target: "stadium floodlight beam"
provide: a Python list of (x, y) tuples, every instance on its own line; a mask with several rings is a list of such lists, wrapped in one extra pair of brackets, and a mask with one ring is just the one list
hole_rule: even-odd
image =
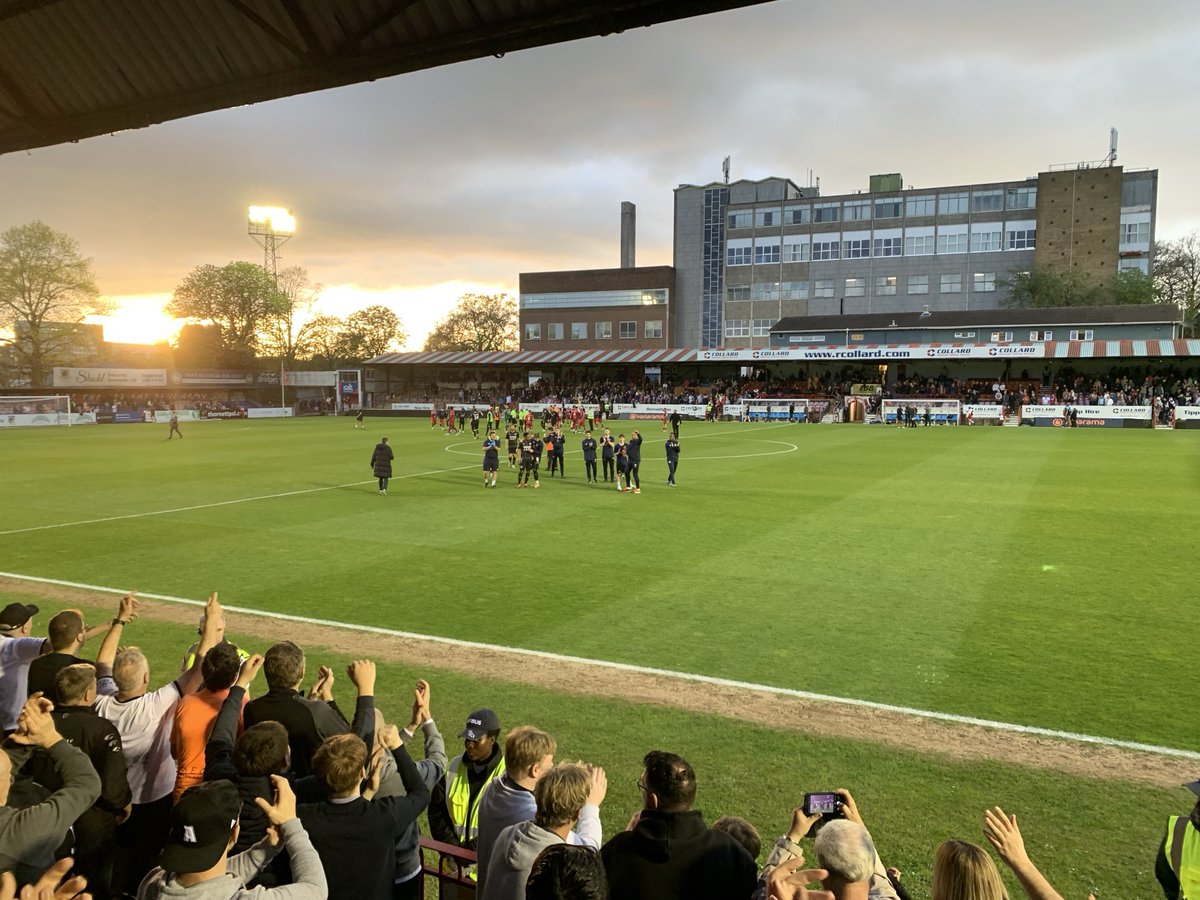
[(296, 222), (290, 210), (284, 208), (261, 206), (250, 206), (248, 212), (248, 233), (264, 250), (263, 268), (277, 280), (278, 276), (278, 248), (294, 235)]

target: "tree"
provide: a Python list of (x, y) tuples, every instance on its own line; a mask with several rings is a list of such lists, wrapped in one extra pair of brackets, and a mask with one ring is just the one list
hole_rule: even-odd
[(330, 315), (319, 315), (310, 320), (306, 358), (322, 363), (326, 369), (336, 368), (342, 360), (349, 358), (345, 321)]
[(1106, 282), (1098, 284), (1074, 272), (1064, 272), (1057, 269), (1043, 268), (1025, 272), (1017, 272), (998, 280), (998, 284), (1009, 289), (1002, 303), (1006, 308), (1051, 308), (1142, 304), (1154, 302), (1153, 281), (1138, 269), (1122, 270)]
[(515, 301), (505, 294), (496, 295), (466, 294), (460, 298), (457, 307), (435, 326), (426, 341), (424, 350), (494, 351), (513, 350), (519, 348), (518, 331), (519, 315)]
[(1125, 269), (1118, 272), (1116, 276), (1109, 282), (1108, 289), (1112, 305), (1130, 305), (1151, 304), (1156, 302), (1153, 279), (1139, 269)]
[(188, 324), (181, 328), (176, 338), (174, 360), (177, 367), (188, 369), (220, 368), (230, 362), (221, 340), (220, 330), (214, 325)]
[(400, 319), (391, 309), (381, 305), (373, 305), (351, 314), (345, 321), (343, 333), (345, 337), (347, 356), (358, 359), (368, 359), (387, 352), (394, 346), (400, 346), (408, 339)]
[(260, 334), (276, 319), (286, 313), (286, 299), (276, 286), (274, 277), (259, 265), (246, 262), (233, 262), (223, 267), (203, 265), (193, 270), (178, 287), (166, 309), (173, 317), (216, 325), (220, 330), (222, 346), (228, 351), (244, 359), (252, 358), (257, 348)]
[(110, 312), (113, 304), (99, 298), (90, 259), (81, 256), (78, 244), (73, 238), (38, 221), (13, 227), (0, 234), (0, 327), (13, 333), (6, 341), (11, 359), (19, 375), (27, 376), (32, 387), (42, 385), (51, 369), (67, 350), (79, 346), (81, 330), (78, 326), (88, 316)]
[(260, 345), (264, 352), (283, 361), (290, 366), (299, 358), (303, 358), (309, 353), (311, 337), (311, 311), (319, 298), (321, 287), (311, 285), (307, 271), (302, 267), (289, 267), (278, 274), (278, 289), (284, 300), (282, 311), (267, 322), (260, 338)]
[(1153, 280), (1156, 299), (1160, 302), (1174, 304), (1180, 308), (1186, 334), (1190, 336), (1196, 334), (1198, 307), (1200, 299), (1200, 232), (1194, 231), (1175, 241), (1156, 242)]

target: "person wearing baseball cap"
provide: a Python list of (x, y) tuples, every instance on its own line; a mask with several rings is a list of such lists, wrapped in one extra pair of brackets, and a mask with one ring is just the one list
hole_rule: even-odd
[(464, 753), (452, 760), (443, 779), (434, 787), (428, 814), (430, 829), (433, 839), (475, 851), (478, 832), (479, 801), (483, 791), (489, 783), (504, 772), (503, 758), (499, 741), (501, 728), (497, 714), (491, 708), (482, 708), (471, 713), (459, 735), (464, 739)]
[[(237, 787), (227, 779), (205, 782), (188, 789), (171, 811), (168, 837), (155, 868), (151, 870), (137, 892), (139, 900), (169, 898), (195, 900), (235, 900), (242, 897), (271, 895), (277, 891), (287, 891), (288, 900), (324, 900), (328, 892), (322, 864), (296, 813), (296, 799), (286, 779), (272, 775), (275, 803), (258, 798), (256, 802), (272, 823), (266, 837), (248, 850), (231, 858), (228, 853), (237, 841), (241, 803)], [(283, 848), (289, 853), (293, 883), (279, 888), (246, 887)]]
[(1197, 795), (1198, 799), (1188, 817), (1173, 816), (1168, 819), (1164, 841), (1160, 846), (1154, 872), (1167, 897), (1178, 897), (1184, 900), (1200, 900), (1200, 779), (1183, 785)]
[(7, 605), (0, 612), (0, 727), (6, 737), (17, 728), (17, 721), (28, 695), (28, 672), (31, 662), (49, 649), (49, 643), (46, 639), (30, 637), (33, 618), (40, 611), (37, 606), (14, 602)]

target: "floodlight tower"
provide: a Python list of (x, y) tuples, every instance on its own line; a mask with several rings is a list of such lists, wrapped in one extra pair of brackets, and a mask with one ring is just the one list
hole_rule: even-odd
[(248, 217), (248, 233), (264, 250), (263, 268), (278, 282), (278, 248), (292, 237), (295, 231), (295, 219), (289, 210), (275, 207), (250, 206)]

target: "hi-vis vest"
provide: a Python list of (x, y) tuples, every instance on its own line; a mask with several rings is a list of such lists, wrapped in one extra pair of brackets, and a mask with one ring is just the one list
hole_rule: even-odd
[(1166, 854), (1172, 870), (1180, 882), (1180, 896), (1185, 900), (1200, 900), (1200, 832), (1190, 821), (1188, 817), (1169, 817), (1166, 838)]
[(446, 802), (451, 822), (457, 839), (462, 845), (476, 840), (478, 833), (479, 802), (486, 787), (504, 771), (502, 755), (498, 755), (495, 765), (476, 795), (474, 803), (470, 803), (470, 790), (467, 767), (462, 766), (462, 756), (455, 757), (451, 762), (447, 773), (450, 783), (446, 795)]

